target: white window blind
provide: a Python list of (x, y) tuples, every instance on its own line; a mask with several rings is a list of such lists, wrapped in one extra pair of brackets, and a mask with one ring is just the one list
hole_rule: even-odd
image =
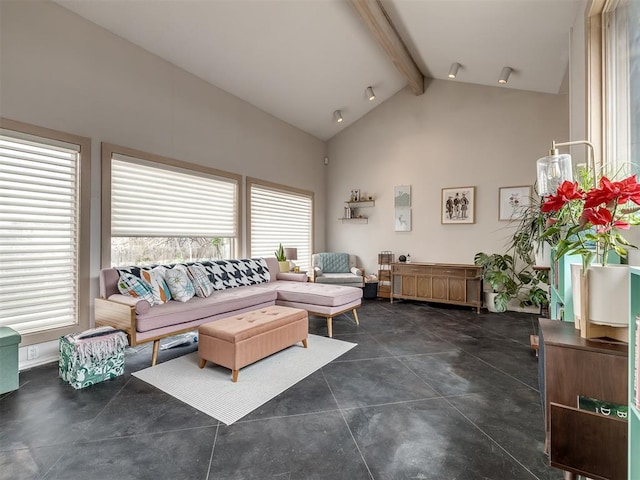
[(77, 324), (78, 298), (78, 236), (79, 214), (78, 202), (79, 186), (79, 147), (27, 136), (15, 136), (4, 129), (0, 134), (0, 325), (9, 326), (24, 334)]
[(191, 172), (175, 167), (113, 153), (111, 172), (111, 237), (237, 237), (237, 181), (198, 172)]
[(311, 195), (270, 187), (254, 183), (250, 183), (250, 197), (251, 257), (273, 257), (280, 243), (286, 248), (297, 248), (297, 259), (293, 262), (304, 271), (310, 269), (310, 262), (312, 243), (312, 224), (313, 200)]

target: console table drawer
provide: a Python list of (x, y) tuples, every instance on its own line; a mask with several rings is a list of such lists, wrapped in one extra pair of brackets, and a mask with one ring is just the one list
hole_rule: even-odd
[(392, 268), (394, 274), (407, 275), (430, 275), (433, 270), (429, 267), (425, 267), (410, 265), (394, 265)]

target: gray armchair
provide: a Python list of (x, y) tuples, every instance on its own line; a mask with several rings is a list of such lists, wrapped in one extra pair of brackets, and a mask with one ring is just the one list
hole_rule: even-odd
[(310, 273), (310, 277), (312, 282), (347, 286), (364, 287), (364, 269), (357, 266), (357, 256), (345, 253), (333, 253), (325, 252), (323, 253), (317, 253), (312, 255), (312, 268)]

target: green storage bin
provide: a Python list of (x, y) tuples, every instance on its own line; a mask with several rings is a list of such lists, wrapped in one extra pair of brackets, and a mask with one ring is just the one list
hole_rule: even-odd
[(21, 341), (21, 335), (14, 330), (8, 327), (0, 327), (0, 394), (12, 391), (18, 389), (19, 385), (18, 354), (18, 346)]

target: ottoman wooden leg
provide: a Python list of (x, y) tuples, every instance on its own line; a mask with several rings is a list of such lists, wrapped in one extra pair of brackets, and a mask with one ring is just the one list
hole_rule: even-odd
[(353, 311), (353, 315), (355, 320), (356, 325), (359, 325), (359, 321), (356, 309), (354, 307)]
[(233, 382), (237, 382), (238, 378), (238, 374), (239, 370), (232, 370), (232, 380)]
[(304, 348), (308, 348), (307, 339), (303, 339), (302, 342)]
[(200, 361), (199, 368), (201, 368), (201, 369), (205, 367), (207, 360), (205, 358), (201, 358)]
[(332, 338), (332, 317), (327, 317), (327, 321), (328, 335), (329, 338)]

